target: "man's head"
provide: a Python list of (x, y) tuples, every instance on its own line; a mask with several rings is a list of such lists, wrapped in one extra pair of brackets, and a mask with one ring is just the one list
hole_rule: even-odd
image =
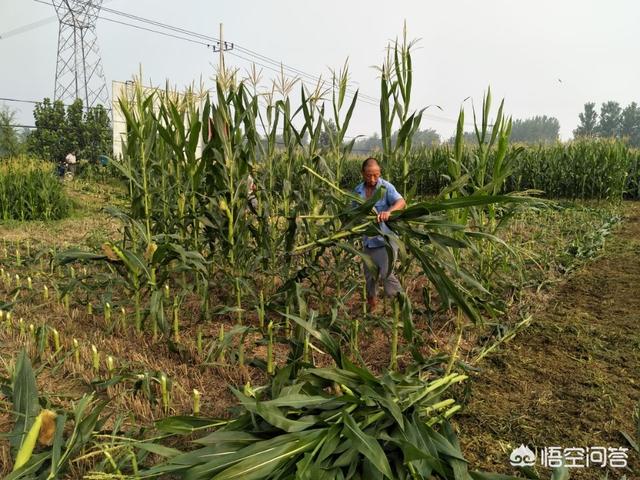
[(362, 167), (362, 175), (365, 185), (372, 187), (376, 186), (381, 174), (381, 169), (379, 164), (377, 160), (373, 157), (369, 157), (363, 162)]

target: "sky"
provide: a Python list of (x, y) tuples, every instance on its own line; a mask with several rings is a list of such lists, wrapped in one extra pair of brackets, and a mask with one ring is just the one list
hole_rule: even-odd
[[(105, 7), (216, 37), (222, 22), (225, 40), (246, 50), (235, 49), (225, 54), (225, 64), (243, 74), (250, 66), (246, 49), (325, 80), (348, 59), (352, 88), (367, 96), (379, 98), (378, 66), (382, 63), (388, 43), (401, 36), (406, 21), (408, 39), (418, 40), (413, 51), (414, 82), (411, 107), (417, 110), (432, 104), (425, 112), (421, 128), (434, 128), (445, 140), (453, 134), (459, 109), (464, 105), (471, 119), (469, 96), (478, 107), (483, 94), (490, 85), (496, 108), (500, 98), (505, 100), (505, 112), (516, 120), (541, 115), (556, 117), (560, 123), (562, 140), (570, 139), (585, 102), (617, 101), (624, 107), (633, 101), (640, 102), (640, 2), (633, 0), (463, 0), (435, 1), (325, 0), (321, 2), (236, 0), (232, 2), (196, 0), (104, 0)], [(113, 81), (127, 81), (142, 68), (145, 83), (164, 85), (167, 80), (180, 88), (201, 80), (211, 88), (219, 56), (206, 46), (163, 36), (100, 19), (96, 28), (104, 72), (109, 90)], [(0, 98), (35, 100), (53, 96), (57, 48), (58, 25), (53, 6), (31, 0), (0, 0)], [(353, 136), (379, 132), (379, 113), (374, 101), (357, 105), (348, 135)], [(16, 112), (16, 123), (33, 125), (32, 104), (0, 101)], [(253, 56), (266, 84), (277, 75), (263, 59)], [(123, 21), (122, 17), (104, 12), (102, 16)]]

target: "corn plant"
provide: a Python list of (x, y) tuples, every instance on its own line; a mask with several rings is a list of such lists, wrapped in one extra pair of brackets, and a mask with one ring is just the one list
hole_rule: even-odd
[[(72, 411), (59, 410), (55, 412), (41, 408), (35, 376), (29, 357), (22, 351), (18, 356), (11, 384), (6, 386), (12, 399), (15, 422), (10, 438), (14, 461), (13, 471), (5, 478), (11, 480), (34, 478), (59, 478), (67, 472), (71, 463), (83, 448), (93, 441), (95, 432), (100, 430), (106, 419), (100, 416), (107, 402), (94, 400), (92, 395), (84, 396), (78, 400)], [(36, 442), (40, 443), (39, 453), (33, 453)]]
[[(410, 167), (410, 156), (413, 134), (419, 129), (424, 109), (410, 114), (410, 105), (413, 76), (411, 50), (416, 42), (407, 42), (407, 34), (405, 25), (402, 42), (397, 40), (391, 45), (387, 47), (387, 57), (380, 69), (380, 83), (381, 87), (380, 110), (382, 149), (382, 167), (386, 169), (397, 163), (402, 166), (401, 174), (402, 194), (405, 199), (409, 199)], [(393, 140), (393, 128), (396, 122), (399, 126), (395, 140)]]
[(0, 219), (5, 220), (54, 220), (64, 218), (70, 213), (71, 203), (66, 194), (61, 183), (55, 175), (53, 165), (46, 162), (21, 157), (4, 162), (0, 166)]

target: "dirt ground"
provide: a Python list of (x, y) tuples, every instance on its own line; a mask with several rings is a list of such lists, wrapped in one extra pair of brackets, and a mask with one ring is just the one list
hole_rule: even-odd
[[(622, 432), (626, 433), (636, 444), (640, 442), (640, 290), (640, 205), (630, 203), (625, 220), (610, 238), (603, 254), (556, 287), (549, 299), (528, 327), (500, 351), (488, 356), (473, 381), (471, 398), (465, 410), (455, 418), (463, 451), (473, 466), (486, 470), (514, 474), (516, 469), (510, 466), (509, 455), (513, 449), (523, 444), (534, 450), (546, 447), (628, 447), (628, 469), (593, 467), (570, 469), (571, 479), (640, 479), (640, 459), (638, 453)], [(544, 478), (550, 477), (546, 470), (538, 468)], [(540, 466), (540, 454), (536, 465)]]

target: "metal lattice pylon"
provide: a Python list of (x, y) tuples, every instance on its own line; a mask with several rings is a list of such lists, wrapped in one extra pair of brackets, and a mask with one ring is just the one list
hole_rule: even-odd
[(78, 98), (82, 100), (85, 107), (92, 107), (98, 104), (108, 105), (109, 97), (97, 41), (96, 24), (103, 0), (52, 0), (59, 20), (59, 29), (54, 98), (68, 104)]

